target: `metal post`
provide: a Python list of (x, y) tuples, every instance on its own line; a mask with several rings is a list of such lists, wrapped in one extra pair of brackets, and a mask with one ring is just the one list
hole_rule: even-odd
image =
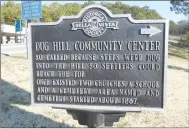
[(68, 114), (71, 114), (73, 119), (76, 120), (78, 120), (78, 123), (81, 125), (87, 125), (89, 129), (90, 128), (101, 128), (105, 126), (105, 115), (103, 113), (99, 112), (82, 111), (72, 110), (67, 110)]
[(28, 58), (28, 48), (27, 35), (27, 20), (25, 20), (25, 38), (26, 46), (26, 50), (27, 60)]
[(22, 42), (21, 37), (22, 39), (21, 34), (21, 30), (20, 33), (20, 45)]
[(19, 35), (20, 39), (20, 43), (22, 43), (21, 37), (22, 38), (21, 34), (22, 30), (22, 19), (20, 22), (21, 31), (20, 29), (20, 37)]
[[(16, 35), (17, 37), (17, 32), (15, 32), (15, 37), (14, 35), (15, 40), (14, 38), (15, 44), (17, 43), (16, 38), (17, 40)], [(16, 26), (15, 25), (15, 27), (16, 27)]]
[(105, 119), (103, 114), (95, 112), (90, 112), (88, 113), (87, 126), (90, 128), (101, 128), (105, 126)]

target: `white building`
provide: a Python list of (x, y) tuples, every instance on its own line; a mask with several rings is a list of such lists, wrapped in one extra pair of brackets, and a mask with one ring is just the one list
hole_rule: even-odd
[(11, 25), (1, 24), (1, 33), (2, 43), (0, 44), (9, 44), (14, 43), (12, 44), (16, 43), (20, 43), (24, 42), (25, 28), (26, 27), (22, 27), (22, 32), (15, 32), (15, 26)]

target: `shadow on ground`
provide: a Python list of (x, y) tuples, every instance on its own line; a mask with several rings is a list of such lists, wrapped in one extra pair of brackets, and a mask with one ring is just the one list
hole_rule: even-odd
[(188, 48), (189, 46), (189, 45), (185, 44), (178, 43), (170, 42), (169, 41), (169, 45), (181, 48)]
[(186, 59), (188, 58), (184, 58), (181, 56), (176, 55), (178, 54), (168, 53), (169, 56), (173, 56), (185, 59)]
[(39, 128), (46, 127), (52, 127), (50, 128), (57, 127), (59, 128), (64, 127), (72, 127), (64, 123), (59, 123), (42, 115), (36, 114), (32, 113), (34, 112), (29, 112), (19, 108), (16, 106), (13, 105), (16, 104), (28, 106), (30, 105), (31, 98), (30, 97), (30, 93), (24, 90), (13, 84), (7, 82), (3, 80), (1, 80), (0, 83), (0, 94), (1, 110), (0, 127), (8, 128), (15, 127), (22, 128), (26, 127), (30, 128), (35, 127)]
[(20, 54), (9, 54), (1, 53), (1, 56), (7, 56), (12, 58), (25, 59), (27, 58), (23, 56), (19, 56), (22, 54), (18, 55)]
[(185, 59), (189, 59), (189, 50), (188, 52), (189, 48), (189, 45), (177, 43), (169, 42), (169, 49), (168, 54), (169, 56), (173, 56)]
[(177, 70), (181, 70), (185, 72), (189, 72), (189, 69), (184, 68), (176, 66), (168, 65), (168, 68), (171, 69)]

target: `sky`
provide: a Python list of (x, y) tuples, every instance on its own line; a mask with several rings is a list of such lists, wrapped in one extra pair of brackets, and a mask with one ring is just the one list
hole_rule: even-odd
[[(183, 20), (189, 20), (189, 18), (186, 16), (182, 14), (175, 14), (175, 12), (172, 12), (170, 9), (171, 6), (170, 1), (121, 1), (122, 3), (132, 6), (137, 6), (141, 7), (148, 6), (152, 9), (156, 10), (163, 18), (170, 20), (172, 20), (177, 23), (178, 21)], [(56, 1), (57, 2), (62, 4), (69, 3), (79, 3), (81, 4), (85, 2), (86, 1)], [(54, 1), (42, 1), (42, 4), (44, 4), (48, 5), (54, 2), (56, 2)], [(14, 1), (14, 2), (18, 3), (22, 3), (19, 1)], [(101, 1), (96, 1), (96, 3), (98, 3)], [(114, 3), (116, 1), (110, 1)], [(2, 4), (6, 1), (0, 3), (2, 3)]]

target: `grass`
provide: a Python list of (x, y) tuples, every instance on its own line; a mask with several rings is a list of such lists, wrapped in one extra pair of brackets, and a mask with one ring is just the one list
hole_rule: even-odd
[(168, 51), (169, 55), (171, 55), (186, 59), (189, 59), (189, 46), (178, 44), (180, 43), (175, 43), (169, 42), (169, 47)]
[(128, 126), (128, 122), (126, 121), (120, 121), (122, 122), (118, 122), (116, 126), (117, 128), (121, 128), (126, 127)]
[(177, 36), (169, 36), (169, 40), (172, 40), (179, 41), (181, 37)]

